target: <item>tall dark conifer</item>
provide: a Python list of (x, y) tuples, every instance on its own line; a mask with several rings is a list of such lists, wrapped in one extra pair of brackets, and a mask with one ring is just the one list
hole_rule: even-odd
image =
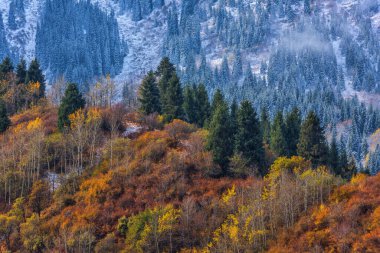
[(20, 84), (25, 84), (26, 79), (27, 71), (26, 61), (22, 58), (17, 66), (16, 73), (17, 79), (17, 83)]
[(183, 96), (180, 81), (176, 73), (175, 72), (169, 81), (165, 97), (165, 102), (163, 105), (162, 110), (166, 121), (169, 122), (173, 120), (174, 119), (182, 119), (183, 117)]
[(270, 145), (271, 150), (277, 155), (279, 156), (283, 156), (287, 154), (287, 145), (285, 137), (285, 125), (283, 120), (283, 116), (282, 112), (278, 112), (274, 120), (273, 124), (271, 128)]
[(190, 86), (186, 86), (184, 89), (184, 101), (183, 106), (185, 115), (185, 119), (190, 123), (197, 123), (197, 118), (198, 110), (196, 102), (196, 96), (195, 91), (196, 93), (196, 89), (194, 86), (194, 88)]
[(203, 127), (206, 123), (210, 116), (210, 104), (208, 95), (205, 87), (202, 83), (197, 87), (196, 96), (197, 106), (198, 110), (197, 114), (197, 124), (199, 127)]
[(84, 107), (85, 105), (85, 101), (82, 96), (76, 84), (70, 83), (67, 87), (63, 98), (58, 111), (58, 126), (61, 132), (62, 131), (66, 128), (64, 127), (69, 127), (70, 125), (69, 115)]
[(37, 81), (40, 85), (39, 90), (39, 98), (44, 97), (45, 95), (45, 78), (38, 62), (37, 59), (34, 59), (30, 64), (29, 68), (27, 72), (25, 83), (28, 84), (31, 82), (36, 83)]
[(140, 111), (145, 114), (148, 115), (156, 112), (157, 113), (161, 113), (160, 96), (159, 91), (154, 73), (151, 70), (143, 80), (139, 90), (139, 95), (138, 99), (140, 103)]
[(10, 57), (5, 57), (1, 64), (0, 65), (0, 79), (5, 79), (8, 74), (13, 72), (14, 68), (11, 60)]
[(264, 106), (261, 111), (260, 123), (262, 135), (263, 135), (263, 141), (265, 144), (269, 144), (270, 142), (270, 137), (271, 125), (268, 111), (267, 107)]
[(299, 139), (301, 123), (301, 116), (299, 111), (298, 108), (295, 108), (287, 115), (285, 124), (286, 126), (285, 137), (287, 146), (287, 150), (286, 154), (289, 156), (293, 156), (297, 155), (297, 146)]
[(6, 106), (3, 100), (1, 98), (0, 100), (0, 133), (2, 133), (7, 130), (11, 123), (11, 122), (8, 116)]

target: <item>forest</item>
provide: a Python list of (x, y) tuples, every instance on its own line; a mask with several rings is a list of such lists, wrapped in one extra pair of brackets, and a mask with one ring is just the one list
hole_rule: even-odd
[(84, 93), (77, 84), (60, 80), (49, 89), (37, 58), (28, 65), (23, 59), (15, 67), (8, 56), (0, 65), (0, 244), (1, 252), (223, 252), (377, 252), (380, 248), (380, 178), (378, 174), (380, 156), (373, 155), (365, 168), (358, 168), (354, 155), (335, 134), (328, 140), (325, 127), (317, 113), (312, 110), (303, 113), (296, 107), (270, 115), (268, 108), (262, 107), (259, 112), (249, 100), (229, 101), (221, 90), (216, 90), (211, 97), (203, 83), (185, 85), (168, 57), (163, 58), (156, 70), (147, 73), (136, 92), (130, 87), (124, 86), (122, 100), (115, 103), (116, 89), (114, 81), (108, 76), (101, 78)]

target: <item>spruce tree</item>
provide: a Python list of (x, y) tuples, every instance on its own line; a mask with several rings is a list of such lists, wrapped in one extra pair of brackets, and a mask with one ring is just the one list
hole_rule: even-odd
[(211, 105), (211, 116), (212, 116), (218, 107), (225, 102), (224, 100), (224, 96), (221, 90), (219, 89), (218, 88), (214, 94)]
[(187, 85), (184, 89), (184, 100), (183, 107), (185, 115), (185, 119), (190, 123), (197, 123), (197, 115), (198, 113), (196, 101), (196, 93), (195, 95), (196, 89), (191, 87), (192, 86)]
[(235, 140), (235, 136), (237, 132), (237, 128), (238, 122), (237, 124), (238, 112), (239, 108), (237, 103), (235, 99), (234, 99), (231, 105), (230, 110), (230, 117), (231, 129), (232, 139), (233, 137)]
[(11, 60), (10, 57), (5, 57), (1, 64), (0, 65), (0, 79), (5, 79), (8, 74), (13, 72), (14, 68)]
[(31, 82), (36, 83), (37, 81), (40, 85), (39, 92), (39, 98), (44, 97), (45, 95), (45, 78), (43, 74), (37, 59), (34, 59), (30, 64), (26, 77), (25, 83), (28, 84)]
[(270, 137), (271, 125), (269, 117), (269, 115), (267, 107), (263, 106), (261, 110), (261, 117), (260, 122), (261, 130), (263, 137), (263, 141), (265, 144), (269, 144), (270, 142)]
[(221, 171), (213, 171), (211, 174), (214, 176), (226, 175), (228, 170), (229, 160), (233, 152), (233, 140), (231, 136), (230, 120), (228, 107), (226, 103), (222, 101), (215, 110), (214, 114), (212, 116), (209, 126), (209, 133), (207, 141), (207, 147), (211, 152), (213, 156), (213, 160), (219, 167)]
[(298, 108), (295, 108), (287, 115), (285, 124), (286, 126), (285, 136), (287, 147), (287, 155), (289, 156), (293, 156), (297, 155), (297, 144), (299, 140), (300, 131), (301, 123), (301, 116), (299, 111)]
[(329, 165), (336, 175), (340, 175), (341, 171), (339, 167), (340, 167), (340, 160), (339, 153), (336, 141), (336, 137), (334, 133), (329, 150)]
[(7, 111), (6, 106), (3, 100), (1, 98), (0, 100), (0, 133), (1, 133), (5, 132), (8, 128), (10, 126), (11, 122), (7, 114)]
[(198, 110), (197, 113), (198, 113), (197, 118), (197, 124), (199, 127), (203, 127), (206, 123), (210, 116), (210, 104), (208, 95), (205, 87), (202, 83), (197, 87), (196, 98), (196, 102)]
[(19, 84), (25, 84), (26, 79), (27, 71), (26, 61), (22, 58), (17, 66), (16, 70), (17, 82)]
[(161, 113), (160, 96), (159, 91), (154, 73), (150, 71), (143, 80), (139, 90), (139, 95), (138, 99), (140, 103), (140, 110), (143, 114), (148, 115), (156, 112), (157, 113)]
[(235, 138), (235, 152), (243, 157), (247, 161), (249, 166), (254, 166), (259, 169), (263, 166), (264, 152), (262, 137), (260, 129), (260, 124), (255, 111), (252, 106), (251, 102), (246, 100), (242, 102), (237, 114), (237, 132)]
[(160, 99), (162, 108), (166, 107), (167, 99), (167, 90), (169, 86), (169, 82), (173, 76), (176, 72), (174, 65), (171, 63), (168, 57), (164, 57), (161, 61), (157, 69), (156, 74), (159, 78), (159, 83), (158, 83), (160, 95)]
[(169, 122), (173, 120), (174, 119), (182, 119), (183, 117), (183, 96), (180, 81), (176, 73), (173, 73), (173, 75), (169, 81), (165, 97), (165, 104), (163, 104), (162, 110), (166, 121)]
[(62, 131), (67, 127), (71, 125), (70, 124), (69, 115), (74, 113), (75, 112), (79, 109), (84, 108), (85, 104), (85, 100), (83, 99), (82, 95), (79, 91), (77, 85), (73, 83), (69, 83), (65, 91), (65, 93), (58, 111), (58, 126), (61, 132)]
[(287, 145), (285, 137), (285, 126), (283, 120), (283, 116), (282, 112), (278, 112), (274, 120), (273, 124), (271, 128), (270, 143), (270, 147), (273, 152), (277, 155), (280, 156), (285, 156), (287, 153)]
[(299, 142), (297, 146), (298, 155), (299, 155), (312, 162), (313, 166), (321, 165), (322, 164), (326, 164), (327, 152), (327, 148), (323, 129), (320, 125), (320, 120), (314, 112), (310, 112), (307, 116), (304, 122), (302, 123), (300, 133), (300, 138)]

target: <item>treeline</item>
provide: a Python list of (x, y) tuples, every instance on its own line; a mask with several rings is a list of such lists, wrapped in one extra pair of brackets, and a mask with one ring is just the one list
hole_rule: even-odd
[(264, 176), (266, 173), (265, 169), (272, 162), (274, 157), (285, 156), (289, 157), (299, 155), (311, 161), (314, 167), (322, 165), (329, 166), (334, 173), (345, 178), (350, 178), (355, 171), (355, 164), (352, 158), (347, 155), (344, 147), (338, 147), (335, 134), (330, 146), (326, 140), (324, 130), (317, 115), (310, 111), (302, 122), (300, 111), (296, 107), (284, 117), (282, 110), (278, 112), (271, 123), (267, 108), (262, 108), (260, 120), (252, 104), (247, 100), (242, 101), (239, 106), (235, 100), (230, 106), (221, 91), (217, 89), (210, 104), (204, 85), (188, 85), (182, 88), (174, 66), (170, 62), (168, 58), (164, 58), (155, 72), (149, 72), (142, 82), (139, 92), (140, 111), (147, 115), (156, 113), (162, 114), (165, 122), (169, 122), (174, 119), (182, 119), (188, 122), (208, 129), (209, 133), (207, 146), (213, 155), (214, 162), (219, 166), (211, 173), (215, 176), (224, 176), (228, 175), (242, 177), (258, 174)]

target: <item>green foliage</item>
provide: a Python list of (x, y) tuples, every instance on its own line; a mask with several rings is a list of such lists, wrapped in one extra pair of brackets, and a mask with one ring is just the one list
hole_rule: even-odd
[(287, 154), (287, 145), (285, 137), (285, 125), (283, 120), (283, 116), (282, 112), (278, 112), (274, 120), (273, 124), (271, 128), (270, 145), (271, 150), (277, 155), (279, 156), (283, 156)]
[(165, 97), (162, 110), (166, 121), (169, 122), (173, 120), (174, 119), (179, 119), (183, 118), (183, 96), (180, 81), (176, 73), (173, 73), (172, 77), (169, 79), (168, 86), (166, 92)]
[(36, 83), (38, 82), (40, 84), (39, 89), (39, 98), (44, 97), (45, 95), (45, 78), (43, 74), (38, 61), (36, 60), (38, 59), (34, 59), (30, 64), (29, 68), (27, 72), (25, 83), (27, 84), (32, 83)]
[(187, 86), (184, 89), (184, 100), (183, 107), (186, 121), (193, 124), (198, 122), (198, 113), (196, 101), (196, 91), (197, 91), (195, 87)]
[(233, 139), (231, 135), (230, 118), (228, 107), (226, 103), (222, 100), (218, 105), (211, 119), (209, 126), (209, 133), (207, 145), (213, 156), (213, 160), (216, 164), (220, 166), (221, 171), (216, 171), (213, 173), (216, 177), (221, 174), (226, 174), (228, 169), (229, 159), (233, 152)]
[(320, 120), (314, 112), (310, 112), (307, 116), (301, 127), (300, 134), (300, 138), (299, 142), (297, 146), (298, 150), (297, 150), (299, 155), (311, 161), (314, 166), (320, 165), (322, 164), (326, 164), (327, 156), (327, 147), (323, 129), (320, 125)]
[(6, 131), (11, 124), (11, 122), (8, 116), (6, 106), (3, 100), (1, 98), (0, 100), (0, 133), (2, 133)]
[(263, 137), (263, 142), (267, 144), (271, 143), (270, 142), (270, 137), (271, 125), (269, 117), (269, 115), (267, 107), (263, 107), (261, 111), (260, 122), (260, 126)]
[(248, 162), (248, 166), (253, 166), (257, 168), (261, 168), (263, 164), (264, 151), (260, 126), (256, 113), (253, 108), (251, 102), (247, 101), (243, 101), (237, 113), (237, 131), (235, 141), (235, 154), (241, 154), (242, 158)]
[(19, 84), (24, 83), (22, 84), (26, 84), (27, 69), (26, 62), (26, 61), (22, 58), (17, 66), (16, 70), (17, 82)]
[(205, 87), (203, 84), (199, 84), (197, 88), (196, 97), (195, 95), (196, 100), (196, 104), (198, 109), (197, 118), (197, 124), (199, 127), (203, 127), (206, 123), (210, 116), (210, 104), (208, 95)]
[(219, 89), (217, 89), (213, 97), (211, 105), (211, 114), (212, 116), (221, 104), (225, 103), (225, 99), (223, 94), (221, 90)]
[(144, 78), (140, 87), (139, 97), (138, 99), (140, 103), (140, 111), (145, 114), (148, 115), (156, 112), (157, 113), (161, 113), (160, 94), (158, 87), (156, 83), (156, 79), (153, 72), (151, 71), (150, 71), (145, 78)]
[(285, 136), (287, 147), (287, 155), (289, 156), (293, 156), (297, 155), (297, 145), (299, 141), (300, 130), (301, 124), (301, 118), (300, 111), (297, 109), (299, 108), (295, 108), (287, 115), (285, 123), (286, 127)]
[(12, 73), (14, 68), (11, 60), (10, 57), (6, 57), (0, 65), (0, 80), (6, 78), (6, 75), (10, 73)]
[(76, 84), (70, 83), (67, 87), (58, 112), (58, 126), (61, 132), (62, 131), (63, 131), (65, 127), (71, 126), (70, 125), (69, 115), (74, 113), (75, 112), (79, 109), (84, 108), (85, 104), (85, 101), (80, 93)]
[(340, 175), (341, 171), (339, 167), (340, 160), (339, 159), (339, 153), (336, 141), (336, 137), (334, 133), (332, 140), (329, 151), (329, 165), (336, 175)]

